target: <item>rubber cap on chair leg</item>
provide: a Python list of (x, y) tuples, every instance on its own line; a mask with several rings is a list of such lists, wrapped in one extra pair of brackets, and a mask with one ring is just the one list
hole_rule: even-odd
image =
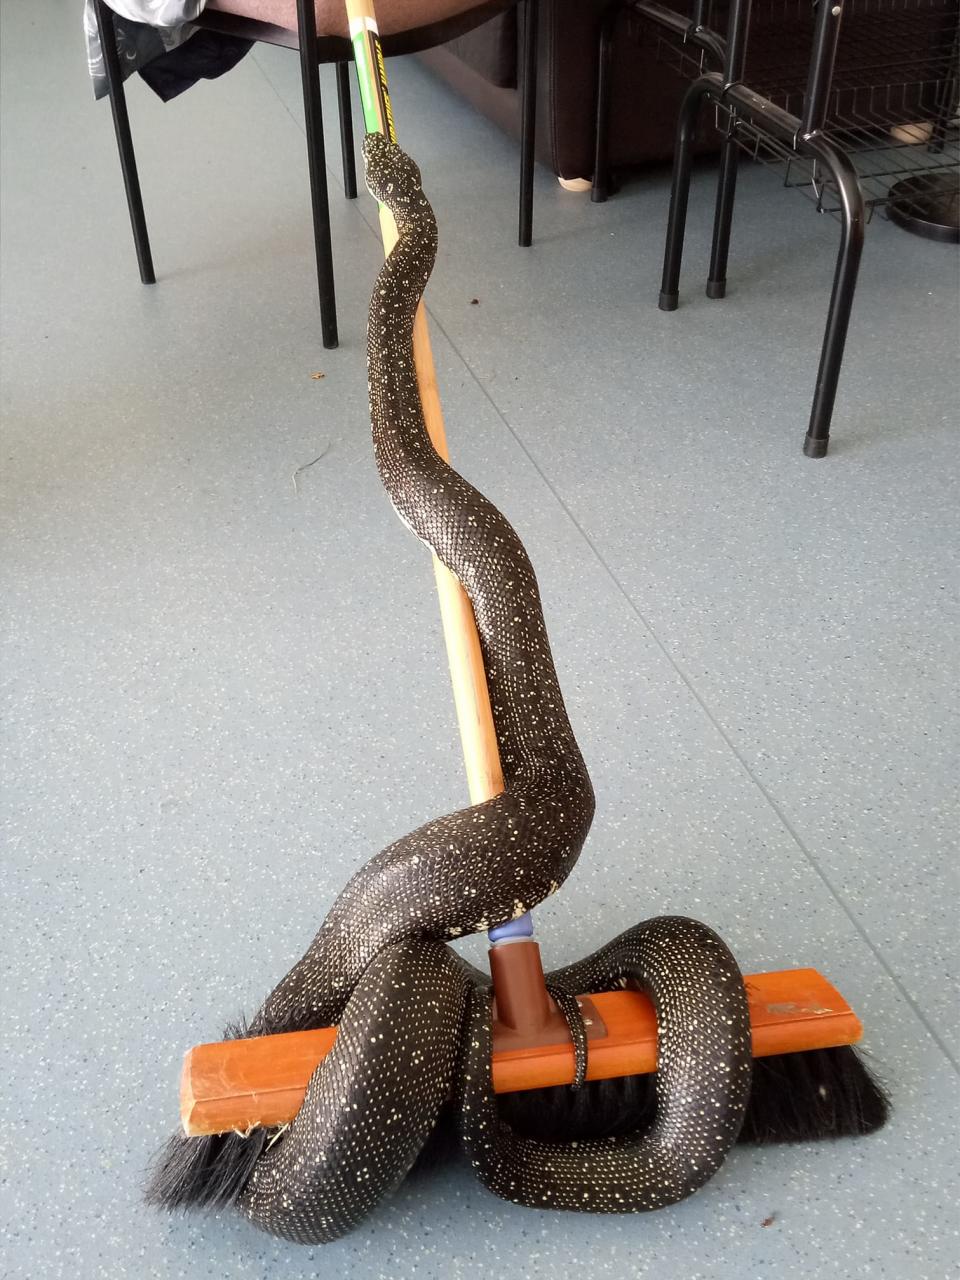
[(813, 437), (808, 433), (804, 440), (803, 451), (804, 455), (811, 458), (821, 458), (826, 456), (828, 449), (829, 437)]
[(661, 311), (674, 311), (678, 309), (679, 297), (678, 293), (668, 293), (660, 291), (658, 306)]
[(725, 297), (726, 289), (726, 280), (708, 280), (705, 291), (708, 298), (715, 299), (719, 299)]

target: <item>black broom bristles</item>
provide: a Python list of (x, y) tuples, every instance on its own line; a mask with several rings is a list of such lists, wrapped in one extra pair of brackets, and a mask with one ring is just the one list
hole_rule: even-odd
[(620, 1136), (641, 1131), (652, 1122), (656, 1107), (656, 1075), (646, 1074), (588, 1082), (576, 1090), (564, 1085), (498, 1095), (497, 1108), (499, 1116), (518, 1135), (545, 1141), (575, 1141)]
[[(852, 1046), (754, 1059), (750, 1099), (738, 1141), (754, 1144), (809, 1141), (870, 1134), (884, 1125), (889, 1113), (889, 1097)], [(656, 1106), (656, 1076), (652, 1074), (589, 1082), (577, 1091), (564, 1086), (501, 1095), (498, 1099), (499, 1116), (518, 1134), (544, 1141), (577, 1141), (639, 1133), (652, 1122)], [(166, 1209), (219, 1208), (232, 1204), (242, 1192), (257, 1159), (279, 1131), (259, 1128), (246, 1135), (235, 1133), (202, 1137), (172, 1136), (155, 1158), (146, 1194), (147, 1202)], [(458, 1146), (452, 1108), (447, 1108), (415, 1166), (421, 1170), (446, 1161)]]
[[(175, 1132), (157, 1153), (148, 1171), (145, 1199), (148, 1204), (170, 1210), (197, 1208), (217, 1209), (229, 1206), (236, 1201), (251, 1176), (257, 1159), (279, 1132), (277, 1128), (254, 1128), (246, 1134), (236, 1132), (188, 1138), (182, 1131)], [(237, 1039), (309, 1028), (302, 1025), (269, 1025), (261, 1013), (252, 1026), (243, 1018), (225, 1028), (224, 1039)]]
[[(753, 1144), (809, 1141), (870, 1134), (884, 1125), (889, 1113), (889, 1097), (851, 1045), (754, 1059), (750, 1099), (738, 1141)], [(566, 1086), (502, 1095), (498, 1100), (499, 1116), (519, 1134), (546, 1141), (564, 1141), (625, 1135), (640, 1132), (653, 1118), (656, 1102), (654, 1074), (591, 1082), (575, 1091)]]
[(198, 1137), (188, 1137), (181, 1132), (174, 1133), (157, 1154), (151, 1166), (145, 1196), (147, 1203), (168, 1210), (199, 1208), (218, 1209), (234, 1204), (252, 1174), (254, 1165), (275, 1131), (259, 1128), (244, 1136), (236, 1132)]
[(803, 1142), (831, 1138), (865, 1136), (881, 1128), (887, 1121), (890, 1110), (889, 1096), (853, 1045), (759, 1058), (754, 1060), (750, 1099), (739, 1141), (745, 1143)]

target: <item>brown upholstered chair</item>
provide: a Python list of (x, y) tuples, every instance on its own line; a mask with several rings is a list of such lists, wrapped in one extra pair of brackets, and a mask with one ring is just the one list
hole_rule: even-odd
[[(195, 25), (255, 41), (297, 49), (300, 55), (323, 345), (329, 349), (337, 346), (338, 338), (319, 74), (320, 63), (336, 63), (345, 195), (354, 199), (357, 193), (350, 93), (351, 52), (343, 0), (210, 0)], [(519, 237), (521, 246), (531, 244), (535, 115), (538, 0), (379, 0), (377, 9), (383, 47), (386, 57), (419, 52), (451, 40), (517, 4), (525, 10)], [(142, 282), (155, 283), (155, 278), (117, 52), (113, 13), (106, 0), (93, 0), (130, 216)]]

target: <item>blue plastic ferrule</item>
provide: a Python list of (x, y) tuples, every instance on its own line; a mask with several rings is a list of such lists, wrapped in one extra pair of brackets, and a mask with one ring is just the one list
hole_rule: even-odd
[(532, 937), (534, 932), (532, 915), (528, 912), (488, 931), (489, 942), (494, 945), (498, 942)]

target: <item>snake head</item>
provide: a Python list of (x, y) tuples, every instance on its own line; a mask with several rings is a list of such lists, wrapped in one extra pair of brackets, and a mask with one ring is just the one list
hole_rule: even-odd
[(362, 146), (365, 168), (365, 180), (371, 195), (381, 203), (390, 204), (392, 196), (410, 193), (421, 188), (421, 172), (415, 161), (396, 144), (380, 133), (367, 133)]

